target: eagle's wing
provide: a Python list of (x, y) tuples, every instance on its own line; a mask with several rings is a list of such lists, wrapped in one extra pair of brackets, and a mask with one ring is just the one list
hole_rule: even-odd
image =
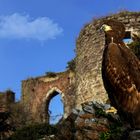
[(113, 93), (114, 95), (115, 102), (116, 102), (118, 107), (120, 107), (124, 109), (124, 111), (132, 112), (135, 111), (135, 110), (137, 106), (140, 101), (140, 92), (139, 94), (140, 88), (140, 65), (139, 61), (135, 55), (127, 48), (124, 46), (120, 46), (119, 44), (111, 43), (109, 44), (108, 59), (108, 64), (106, 68), (106, 76), (114, 89), (115, 93)]

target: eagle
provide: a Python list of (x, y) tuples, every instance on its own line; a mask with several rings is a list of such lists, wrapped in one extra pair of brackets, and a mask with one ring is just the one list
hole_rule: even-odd
[(103, 53), (102, 64), (102, 77), (104, 86), (108, 94), (108, 96), (110, 100), (111, 105), (115, 107), (117, 110), (120, 117), (124, 120), (129, 123), (132, 128), (139, 129), (140, 127), (140, 62), (139, 60), (131, 50), (127, 47), (123, 41), (123, 39), (125, 36), (125, 26), (120, 22), (116, 20), (105, 20), (102, 25), (101, 28), (105, 33), (105, 45)]

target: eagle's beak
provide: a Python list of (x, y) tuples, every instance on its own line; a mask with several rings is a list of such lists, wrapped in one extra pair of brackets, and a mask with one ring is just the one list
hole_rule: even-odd
[(106, 32), (111, 31), (112, 30), (111, 26), (107, 25), (108, 24), (103, 24), (100, 29)]

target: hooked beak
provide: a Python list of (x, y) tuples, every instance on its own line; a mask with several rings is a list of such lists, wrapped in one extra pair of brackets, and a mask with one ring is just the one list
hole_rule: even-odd
[(106, 32), (111, 31), (112, 30), (111, 26), (107, 25), (108, 24), (103, 24), (100, 29), (101, 30), (105, 31)]

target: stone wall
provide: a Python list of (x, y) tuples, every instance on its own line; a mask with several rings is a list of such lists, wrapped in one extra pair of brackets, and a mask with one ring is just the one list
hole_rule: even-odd
[(127, 37), (129, 37), (128, 33), (130, 33), (130, 38), (132, 33), (139, 33), (140, 29), (140, 12), (129, 12), (125, 11), (127, 12), (123, 12), (105, 17), (97, 19), (94, 20), (86, 25), (85, 26), (81, 31), (77, 40), (76, 53), (76, 103), (76, 107), (79, 108), (81, 103), (88, 101), (91, 101), (106, 102), (107, 98), (108, 98), (105, 90), (103, 85), (101, 71), (102, 56), (105, 43), (105, 37), (104, 33), (100, 31), (100, 28), (103, 23), (104, 20), (109, 19), (113, 19), (118, 20), (124, 23), (127, 33)]
[(58, 73), (57, 72), (55, 76), (45, 76), (33, 78), (26, 80), (22, 81), (22, 103), (27, 113), (28, 111), (32, 121), (37, 122), (48, 122), (49, 120), (49, 110), (48, 112), (50, 100), (59, 93), (61, 95), (64, 106), (64, 117), (67, 117), (71, 112), (72, 108), (74, 108), (74, 81), (75, 83), (74, 77), (74, 73), (70, 71), (65, 71), (67, 72)]
[(124, 23), (126, 30), (126, 38), (131, 38), (131, 33), (139, 33), (140, 29), (140, 13), (134, 12), (122, 12), (120, 13), (101, 18), (95, 19), (91, 22), (85, 25), (85, 26), (81, 31), (77, 40), (76, 45), (76, 67), (75, 72), (69, 71), (58, 73), (54, 76), (44, 76), (40, 77), (32, 78), (22, 81), (22, 97), (21, 102), (24, 106), (25, 110), (29, 115), (32, 121), (37, 122), (48, 122), (49, 118), (49, 111), (48, 111), (50, 100), (59, 93), (61, 95), (64, 106), (64, 117), (68, 116), (71, 112), (73, 108), (80, 108), (82, 103), (90, 101), (97, 101), (101, 103), (106, 102), (108, 98), (103, 85), (101, 72), (102, 54), (104, 49), (105, 41), (105, 37), (104, 33), (99, 30), (105, 19), (113, 19), (118, 20)]
[(1, 112), (9, 110), (10, 105), (14, 103), (15, 103), (15, 93), (9, 90), (8, 90), (4, 92), (0, 92), (0, 112)]

